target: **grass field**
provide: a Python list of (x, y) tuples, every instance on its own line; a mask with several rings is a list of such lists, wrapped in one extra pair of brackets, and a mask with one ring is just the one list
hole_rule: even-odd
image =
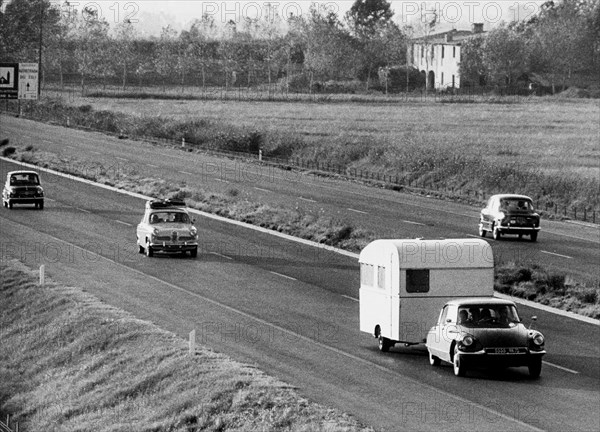
[(273, 134), (290, 134), (302, 138), (313, 147), (350, 145), (354, 143), (400, 149), (414, 146), (435, 151), (446, 149), (459, 154), (482, 155), (485, 159), (502, 164), (509, 164), (515, 161), (534, 166), (541, 171), (562, 175), (569, 173), (578, 176), (596, 178), (600, 177), (600, 147), (598, 143), (600, 127), (600, 106), (597, 100), (541, 98), (509, 100), (516, 103), (482, 103), (460, 104), (428, 102), (366, 103), (256, 102), (247, 101), (153, 100), (83, 98), (73, 103), (92, 105), (95, 109), (117, 111), (140, 116), (160, 116), (180, 120), (205, 120)]

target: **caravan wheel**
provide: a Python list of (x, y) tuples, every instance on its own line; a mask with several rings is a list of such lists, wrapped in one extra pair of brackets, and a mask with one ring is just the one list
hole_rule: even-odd
[(394, 343), (389, 339), (379, 335), (378, 342), (378, 346), (380, 351), (383, 352), (388, 352), (391, 347), (393, 347)]

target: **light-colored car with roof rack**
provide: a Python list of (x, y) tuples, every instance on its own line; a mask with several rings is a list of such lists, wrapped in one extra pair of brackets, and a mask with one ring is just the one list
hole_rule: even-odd
[(188, 252), (193, 257), (197, 257), (198, 245), (197, 228), (193, 225), (194, 221), (188, 213), (185, 202), (178, 200), (153, 200), (146, 203), (144, 216), (137, 227), (137, 243), (140, 253), (144, 253), (151, 258), (155, 252), (177, 253), (184, 254)]

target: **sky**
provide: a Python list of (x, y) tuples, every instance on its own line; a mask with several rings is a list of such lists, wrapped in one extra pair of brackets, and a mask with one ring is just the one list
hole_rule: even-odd
[[(271, 1), (259, 0), (254, 1), (244, 0), (239, 1), (169, 0), (70, 0), (71, 7), (80, 11), (86, 7), (92, 7), (99, 11), (100, 15), (113, 25), (129, 18), (143, 35), (159, 35), (163, 27), (170, 25), (177, 31), (188, 29), (193, 21), (201, 18), (203, 14), (211, 14), (217, 23), (225, 23), (231, 20), (239, 23), (246, 18), (256, 18), (264, 15), (263, 5), (270, 3), (279, 16), (285, 18), (291, 14), (298, 15), (308, 14), (311, 2), (335, 12), (341, 17), (352, 7), (353, 0), (334, 1), (320, 0), (275, 0)], [(431, 11), (435, 11), (437, 19), (436, 31), (444, 31), (452, 29), (470, 29), (472, 23), (484, 23), (484, 29), (489, 30), (503, 21), (523, 20), (537, 12), (544, 1), (525, 1), (507, 0), (485, 1), (466, 0), (446, 1), (394, 0), (390, 2), (395, 13), (393, 18), (399, 25), (414, 24), (421, 20), (431, 21), (434, 16)], [(63, 0), (55, 0), (55, 4), (62, 4)]]

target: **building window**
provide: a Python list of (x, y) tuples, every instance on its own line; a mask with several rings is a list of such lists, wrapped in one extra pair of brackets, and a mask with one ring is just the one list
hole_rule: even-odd
[(378, 280), (377, 284), (378, 288), (385, 288), (385, 267), (379, 266), (378, 267)]
[(361, 285), (368, 286), (373, 286), (374, 280), (374, 267), (373, 265), (365, 264), (361, 264), (360, 266)]
[(441, 76), (441, 80), (440, 84), (442, 84), (443, 86), (444, 82), (444, 74), (442, 71)]
[(454, 89), (455, 85), (455, 76), (453, 73), (452, 78), (452, 86)]
[(445, 47), (446, 46), (442, 45), (441, 50), (441, 58), (443, 59), (445, 55)]
[(457, 57), (456, 56), (456, 48), (454, 45), (453, 50), (453, 58)]
[(425, 57), (424, 56), (424, 53), (425, 47), (423, 46), (421, 46), (421, 58)]
[(406, 289), (407, 293), (424, 293), (429, 292), (429, 279), (430, 281), (429, 269), (406, 269)]

